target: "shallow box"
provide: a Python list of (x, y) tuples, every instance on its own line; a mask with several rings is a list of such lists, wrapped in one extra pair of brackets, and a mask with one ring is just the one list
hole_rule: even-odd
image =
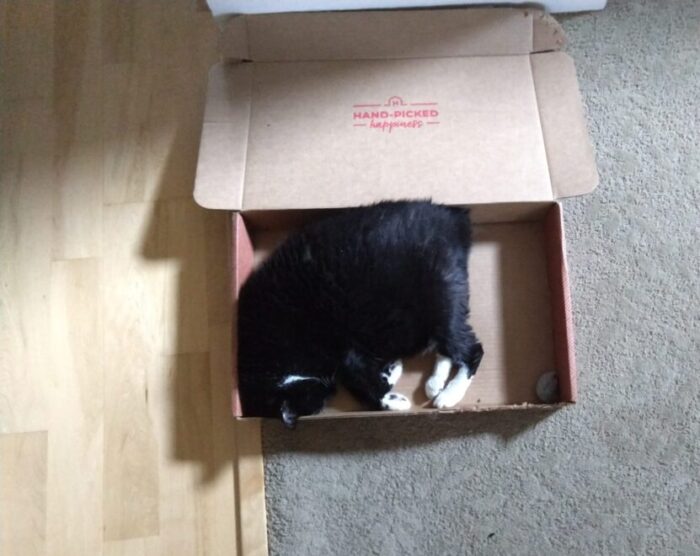
[[(560, 404), (576, 401), (576, 369), (561, 209), (557, 199), (589, 192), (597, 185), (597, 172), (585, 125), (573, 62), (559, 50), (565, 41), (559, 26), (549, 17), (530, 9), (476, 9), (288, 14), (234, 17), (225, 24), (222, 41), (226, 60), (211, 70), (194, 197), (202, 207), (233, 211), (232, 273), (234, 294), (254, 266), (294, 227), (334, 210), (389, 199), (413, 198), (471, 207), (476, 239), (470, 262), (472, 323), (487, 352), (465, 399), (453, 411), (527, 407), (538, 404), (534, 385), (543, 372), (556, 371), (560, 384)], [(424, 397), (422, 384), (433, 364), (429, 356), (405, 362), (405, 372), (395, 389), (411, 397), (416, 413), (437, 412)], [(393, 412), (366, 412), (343, 392), (317, 418), (398, 414)], [(240, 403), (234, 387), (233, 413), (240, 418)]]

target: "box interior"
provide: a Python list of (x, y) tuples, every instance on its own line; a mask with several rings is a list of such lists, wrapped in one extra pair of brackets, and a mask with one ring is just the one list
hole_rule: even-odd
[[(560, 388), (560, 402), (575, 402), (575, 370), (573, 358), (573, 338), (560, 204), (554, 203), (517, 203), (510, 205), (481, 205), (471, 208), (474, 225), (474, 242), (470, 259), (471, 322), (485, 348), (485, 355), (475, 379), (462, 402), (451, 411), (473, 411), (541, 403), (536, 396), (535, 385), (542, 373), (553, 371), (558, 373)], [(329, 214), (327, 210), (304, 211), (258, 212), (233, 215), (234, 294), (247, 276), (293, 230), (305, 222)], [(412, 399), (414, 407), (409, 413), (439, 412), (427, 400), (422, 386), (432, 370), (434, 354), (404, 360), (404, 373), (394, 390)], [(314, 418), (345, 416), (378, 415), (368, 411), (341, 388), (323, 412)], [(234, 391), (234, 415), (242, 416), (238, 393)]]

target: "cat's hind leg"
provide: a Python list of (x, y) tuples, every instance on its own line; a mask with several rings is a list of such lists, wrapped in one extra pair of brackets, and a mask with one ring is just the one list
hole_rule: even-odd
[(428, 398), (433, 399), (443, 390), (448, 379), (453, 365), (452, 361), (450, 358), (440, 354), (437, 354), (433, 372), (425, 385), (425, 391)]
[[(443, 382), (443, 387), (435, 396), (433, 400), (433, 405), (438, 408), (450, 408), (456, 406), (464, 397), (469, 387), (481, 361), (484, 352), (481, 343), (477, 340), (470, 327), (467, 326), (469, 333), (465, 338), (460, 350), (453, 353), (452, 357), (448, 359), (450, 366), (454, 363), (459, 367), (454, 377), (446, 383)], [(439, 359), (435, 366), (438, 367), (441, 362)], [(426, 384), (426, 393), (428, 390), (428, 384), (433, 377)], [(443, 379), (441, 374), (437, 379)]]
[(377, 409), (401, 411), (410, 409), (411, 403), (407, 397), (391, 391), (401, 375), (403, 370), (402, 361), (396, 361), (384, 367), (377, 368), (374, 363), (353, 353), (339, 373), (339, 379), (355, 397), (372, 408)]
[[(426, 383), (425, 387), (426, 395), (433, 400), (433, 406), (440, 408), (447, 408), (454, 407), (462, 400), (483, 357), (483, 349), (472, 328), (465, 322), (466, 314), (457, 314), (441, 332), (437, 347), (437, 357), (433, 373)], [(452, 366), (457, 366), (457, 371), (454, 377), (448, 381)]]

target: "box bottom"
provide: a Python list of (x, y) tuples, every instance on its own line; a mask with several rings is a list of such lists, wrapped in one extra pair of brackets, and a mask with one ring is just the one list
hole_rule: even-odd
[[(471, 323), (485, 350), (484, 358), (464, 398), (452, 411), (476, 411), (521, 406), (543, 405), (536, 395), (536, 383), (543, 373), (555, 371), (559, 378), (561, 402), (575, 402), (575, 371), (573, 363), (573, 340), (560, 208), (558, 204), (549, 204), (544, 211), (535, 211), (536, 217), (506, 222), (475, 223), (473, 245), (469, 263)], [(235, 292), (249, 272), (267, 256), (286, 236), (293, 226), (276, 229), (265, 226), (248, 225), (240, 215), (234, 215), (234, 255), (236, 262)], [(440, 411), (432, 407), (424, 392), (424, 385), (432, 370), (436, 355), (428, 354), (404, 360), (404, 373), (394, 389), (412, 400), (411, 413), (431, 413)], [(311, 418), (372, 415), (387, 412), (369, 412), (347, 392), (341, 388), (322, 413)], [(234, 415), (241, 416), (240, 405), (234, 390)]]

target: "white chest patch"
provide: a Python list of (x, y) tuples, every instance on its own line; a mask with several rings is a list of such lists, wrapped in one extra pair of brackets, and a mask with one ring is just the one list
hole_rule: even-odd
[(289, 375), (280, 382), (280, 386), (287, 386), (294, 383), (302, 381), (319, 381), (318, 377), (311, 377), (299, 375)]

